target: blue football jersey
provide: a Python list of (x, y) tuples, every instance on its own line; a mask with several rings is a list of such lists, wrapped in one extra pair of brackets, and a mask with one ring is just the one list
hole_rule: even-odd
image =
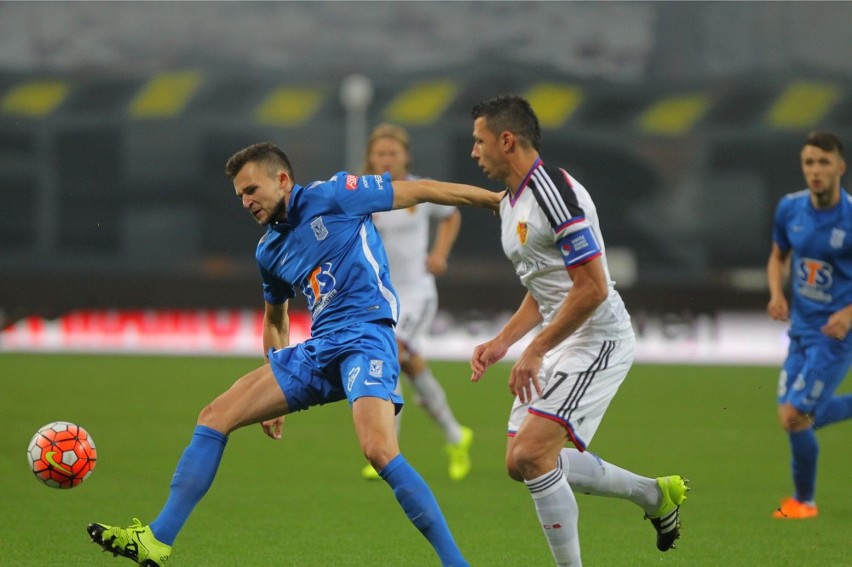
[(317, 181), (305, 186), (294, 185), (288, 204), (286, 222), (271, 223), (258, 245), (256, 255), (262, 278), (264, 299), (271, 304), (280, 304), (294, 296), (297, 288), (305, 295), (312, 316), (311, 333), (314, 337), (329, 333), (355, 322), (387, 320), (396, 323), (399, 314), (398, 298), (391, 284), (385, 250), (371, 218), (372, 213), (391, 209), (393, 201), (393, 189), (389, 174), (359, 176), (340, 172), (327, 181)]
[(818, 210), (811, 205), (809, 190), (787, 194), (777, 206), (773, 231), (773, 240), (783, 252), (792, 249), (791, 275), (792, 299), (790, 336), (818, 335), (831, 314), (852, 303), (852, 207), (852, 197), (842, 189), (839, 205), (827, 210)]

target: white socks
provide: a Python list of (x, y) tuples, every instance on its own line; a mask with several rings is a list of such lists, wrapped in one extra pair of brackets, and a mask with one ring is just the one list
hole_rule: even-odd
[(582, 565), (580, 551), (578, 528), (578, 508), (576, 500), (561, 468), (557, 468), (537, 478), (525, 482), (535, 503), (536, 511), (557, 566), (562, 567), (578, 567)]
[(455, 445), (461, 440), (461, 428), (448, 404), (444, 389), (434, 377), (428, 367), (415, 376), (410, 377), (410, 382), (418, 395), (421, 403), (442, 429), (448, 443)]
[(646, 513), (653, 513), (659, 507), (661, 495), (656, 479), (643, 477), (607, 462), (590, 452), (564, 448), (560, 454), (561, 468), (567, 469), (566, 478), (572, 489), (576, 492), (599, 496), (605, 496), (626, 499), (641, 507)]

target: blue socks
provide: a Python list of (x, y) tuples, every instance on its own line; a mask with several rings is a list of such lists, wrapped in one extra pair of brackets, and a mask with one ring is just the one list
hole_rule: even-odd
[(807, 503), (813, 503), (815, 493), (816, 473), (819, 448), (815, 433), (816, 429), (848, 419), (852, 416), (852, 394), (834, 397), (814, 414), (813, 427), (802, 431), (788, 434), (792, 455), (791, 466), (796, 500)]
[(852, 417), (852, 393), (847, 395), (837, 396), (834, 397), (814, 415), (814, 428), (820, 428)]
[(802, 431), (788, 433), (792, 454), (791, 466), (796, 500), (807, 503), (812, 503), (814, 499), (817, 463), (819, 448), (813, 427)]
[(194, 508), (210, 487), (217, 471), (227, 442), (226, 436), (208, 427), (197, 425), (190, 443), (184, 452), (178, 463), (170, 485), (171, 491), (166, 503), (158, 516), (150, 525), (157, 540), (168, 545), (172, 545), (178, 533)]
[(427, 484), (415, 469), (408, 464), (401, 454), (390, 461), (379, 473), (393, 490), (395, 496), (409, 519), (432, 545), (442, 562), (442, 566), (465, 567), (469, 566), (454, 541), (445, 519), (433, 494)]

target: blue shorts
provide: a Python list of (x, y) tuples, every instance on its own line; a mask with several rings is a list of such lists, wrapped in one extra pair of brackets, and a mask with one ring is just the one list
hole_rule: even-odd
[(360, 397), (377, 397), (394, 401), (397, 414), (404, 404), (401, 395), (394, 393), (399, 375), (398, 352), (393, 328), (385, 323), (352, 323), (344, 329), (277, 350), (270, 349), (268, 356), (274, 375), (285, 395), (290, 413), (307, 409), (312, 406), (334, 402), (347, 398), (351, 404)]
[(779, 378), (778, 391), (778, 404), (789, 403), (802, 412), (808, 414), (814, 414), (823, 405), (828, 403), (843, 380), (852, 361), (852, 352), (848, 343), (821, 335), (809, 337), (791, 337), (787, 356)]

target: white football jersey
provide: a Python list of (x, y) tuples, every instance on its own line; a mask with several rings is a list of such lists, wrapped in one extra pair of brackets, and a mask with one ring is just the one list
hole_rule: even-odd
[(422, 203), (413, 207), (373, 213), (373, 221), (381, 236), (387, 254), (393, 286), (401, 298), (413, 292), (432, 295), (437, 294), (434, 276), (427, 270), (426, 261), (429, 251), (430, 224), (433, 219), (439, 221), (445, 219), (456, 211), (456, 207), (427, 203)]
[(514, 196), (507, 192), (500, 205), (502, 247), (521, 281), (537, 302), (545, 326), (551, 322), (572, 288), (572, 281), (567, 271), (599, 256), (602, 261), (610, 291), (607, 299), (573, 335), (576, 339), (583, 336), (601, 336), (615, 338), (625, 338), (633, 335), (629, 315), (610, 275), (606, 260), (604, 243), (595, 206), (588, 191), (564, 170), (545, 165), (539, 158)]

